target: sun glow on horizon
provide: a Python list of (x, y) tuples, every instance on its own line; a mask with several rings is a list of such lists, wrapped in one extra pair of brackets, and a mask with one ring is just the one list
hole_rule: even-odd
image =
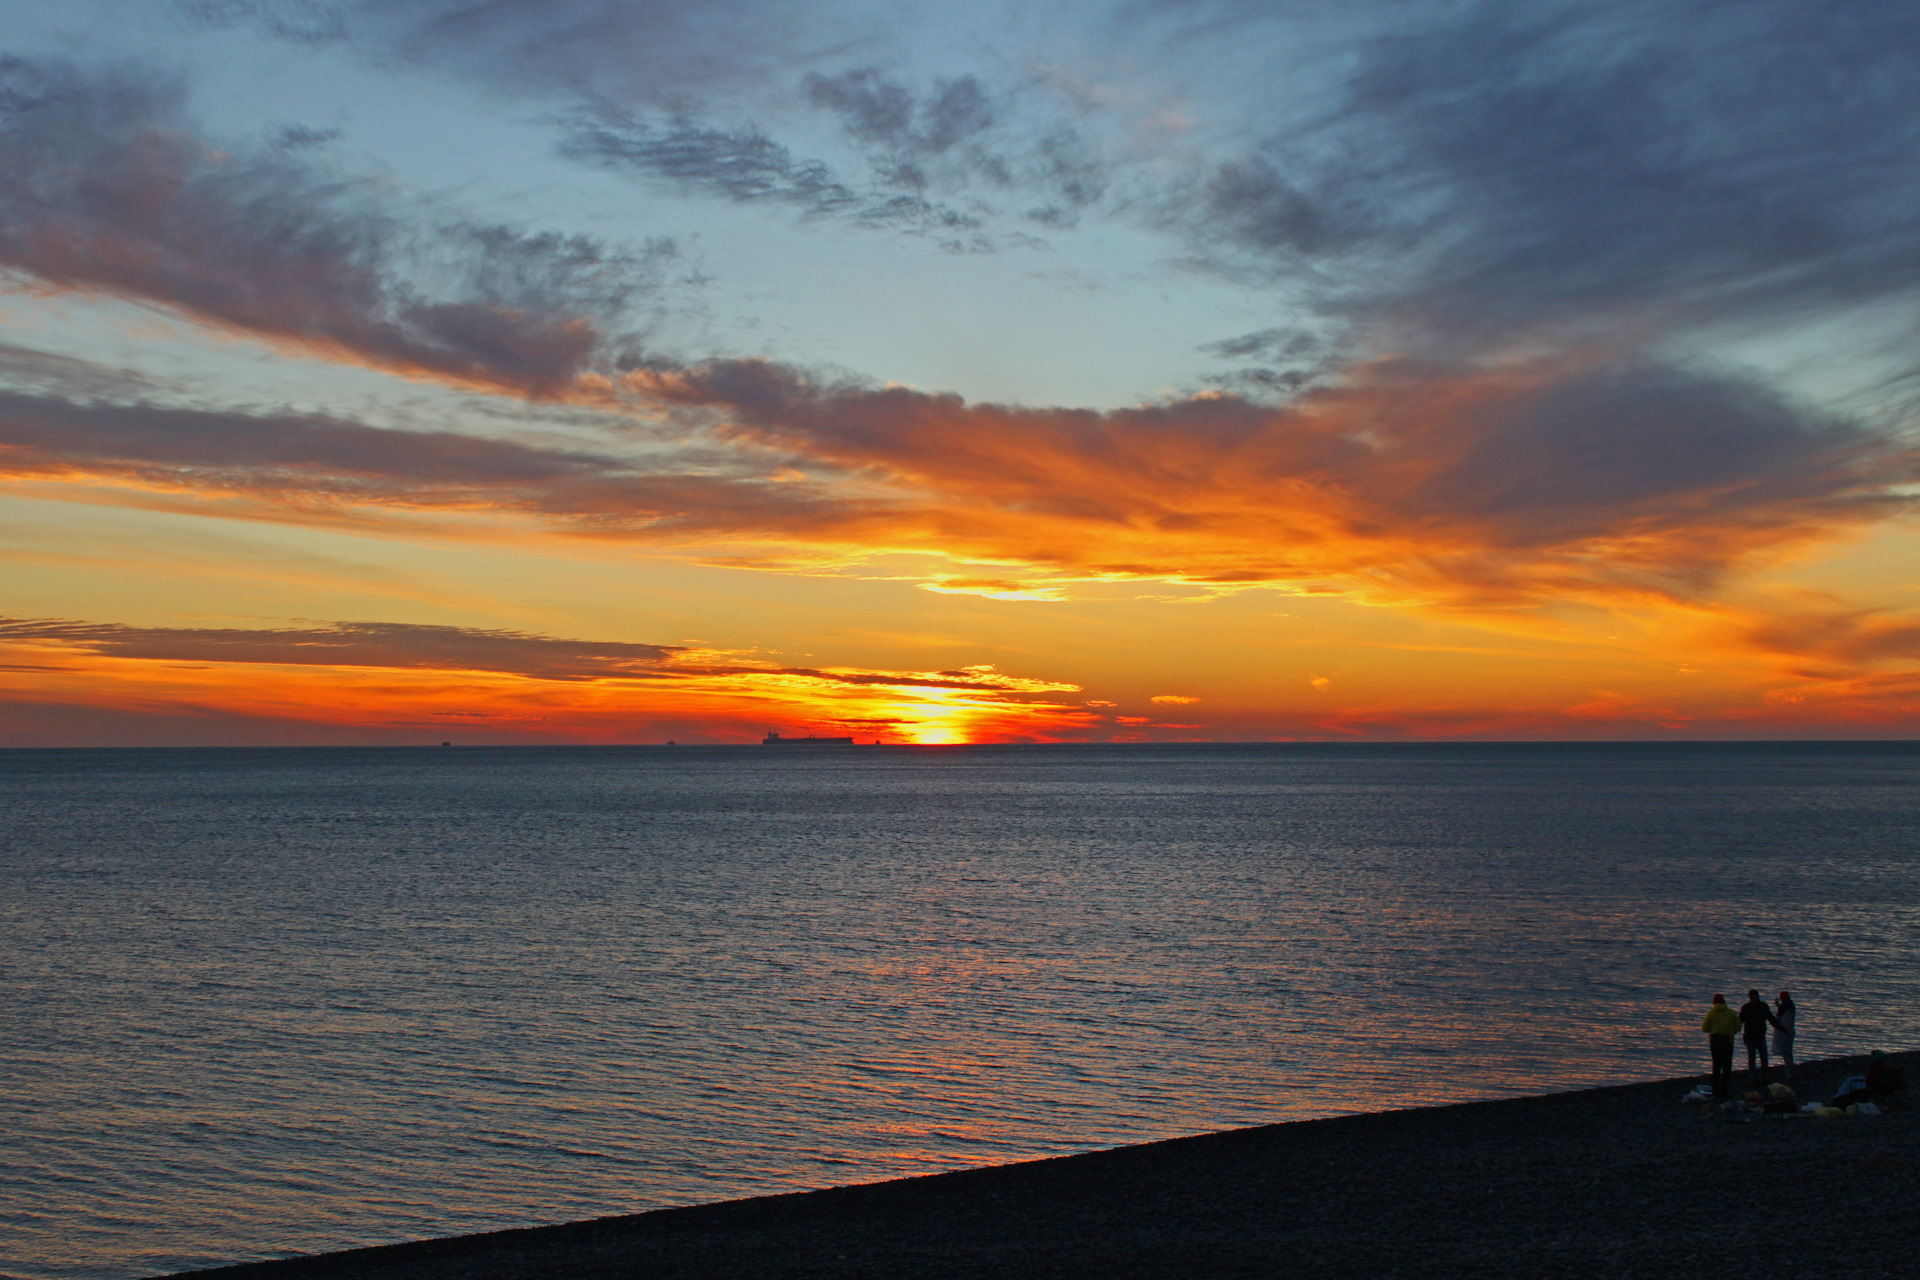
[[(1909, 342), (1919, 165), (1920, 90), (1900, 5), (1855, 5), (1837, 25), (1761, 5), (1734, 31), (1677, 4), (1634, 10), (1363, 3), (1309, 18), (1273, 6), (1131, 23), (1095, 5), (1033, 28), (987, 11), (907, 5), (855, 19), (832, 4), (782, 9), (786, 44), (744, 49), (736, 10), (501, 0), (482, 23), (336, 14), (352, 38), (301, 44), (253, 9), (185, 25), (102, 0), (17, 0), (28, 14), (0, 66), (0, 563), (6, 575), (0, 743), (430, 738), (447, 725), (488, 741), (754, 741), (776, 722), (909, 743), (1920, 734), (1920, 449)], [(1112, 54), (1097, 77), (1032, 75), (1062, 36)], [(1833, 95), (1806, 67), (1841, 67), (1879, 95)], [(474, 105), (505, 93), (524, 106), (510, 126)], [(1305, 47), (1326, 51), (1310, 75), (1272, 74)], [(877, 33), (866, 62), (842, 38), (850, 23)], [(628, 56), (641, 29), (651, 49), (642, 87)]]

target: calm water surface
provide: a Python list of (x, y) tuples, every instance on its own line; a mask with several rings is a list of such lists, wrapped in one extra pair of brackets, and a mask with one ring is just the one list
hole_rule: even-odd
[(1801, 1003), (1802, 1056), (1920, 1043), (1920, 749), (1899, 743), (1733, 746), (0, 751), (0, 1274), (110, 1280), (242, 1260), (950, 1169), (1290, 1118), (1698, 1071), (1703, 1000), (1715, 990), (1792, 987)]

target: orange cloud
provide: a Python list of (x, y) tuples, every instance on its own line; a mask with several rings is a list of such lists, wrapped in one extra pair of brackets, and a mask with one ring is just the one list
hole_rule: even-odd
[(0, 740), (12, 745), (358, 742), (752, 742), (771, 729), (902, 743), (1283, 739), (1773, 737), (1906, 735), (1920, 718), (1920, 671), (1863, 671), (1709, 687), (1596, 689), (1557, 701), (1551, 689), (1522, 700), (1490, 685), (1474, 693), (1396, 699), (1397, 705), (1226, 705), (1202, 724), (1117, 714), (1111, 699), (1079, 699), (1072, 683), (1004, 673), (985, 665), (925, 671), (785, 667), (724, 653), (676, 647), (572, 640), (511, 631), (374, 623), (272, 629), (142, 628), (92, 623), (0, 620)]
[(1893, 487), (1920, 476), (1920, 454), (1852, 426), (1812, 419), (1754, 387), (1652, 367), (1558, 362), (1504, 369), (1440, 369), (1386, 364), (1350, 371), (1349, 381), (1274, 407), (1220, 395), (1109, 412), (1011, 409), (896, 388), (822, 387), (771, 365), (726, 361), (689, 371), (634, 374), (633, 384), (666, 401), (724, 410), (723, 436), (894, 484), (895, 506), (865, 514), (877, 536), (898, 544), (1015, 560), (1071, 574), (1339, 590), (1374, 600), (1504, 608), (1567, 595), (1609, 599), (1688, 595), (1740, 562), (1908, 509)]
[[(858, 573), (862, 557), (890, 551), (930, 553), (1012, 572), (928, 575), (923, 590), (1004, 600), (1059, 600), (1123, 581), (1159, 578), (1215, 594), (1258, 587), (1445, 613), (1520, 632), (1569, 638), (1617, 629), (1648, 654), (1803, 655), (1788, 677), (1876, 670), (1895, 660), (1916, 632), (1900, 615), (1759, 600), (1728, 588), (1734, 575), (1910, 510), (1900, 485), (1920, 474), (1920, 452), (1855, 426), (1812, 418), (1750, 387), (1637, 367), (1553, 364), (1483, 371), (1381, 366), (1281, 407), (1218, 395), (1107, 413), (1013, 409), (893, 388), (815, 384), (780, 366), (740, 363), (630, 374), (622, 394), (648, 396), (682, 417), (679, 441), (606, 433), (604, 449), (563, 448), (442, 432), (405, 432), (310, 416), (242, 414), (0, 391), (0, 474), (42, 492), (315, 524), (457, 519), (519, 537), (532, 527), (597, 539), (742, 549), (704, 560), (780, 573)], [(798, 459), (809, 479), (779, 478)]]
[(1006, 579), (950, 577), (944, 577), (918, 584), (920, 589), (947, 595), (975, 595), (993, 599), (1057, 602), (1064, 599), (1057, 585)]
[(273, 345), (508, 396), (576, 401), (608, 411), (609, 448), (579, 452), (435, 432), (384, 431), (331, 419), (13, 395), (0, 404), (0, 476), (252, 518), (379, 521), (431, 515), (525, 522), (578, 536), (673, 542), (788, 544), (850, 553), (907, 549), (1020, 567), (1001, 577), (935, 577), (927, 591), (1027, 600), (1059, 599), (1070, 581), (1159, 579), (1224, 590), (1259, 584), (1384, 604), (1505, 613), (1704, 599), (1727, 573), (1911, 509), (1920, 451), (1889, 437), (1810, 414), (1752, 383), (1595, 352), (1503, 365), (1385, 361), (1321, 373), (1317, 387), (1278, 404), (1213, 393), (1114, 411), (968, 404), (955, 396), (821, 378), (760, 360), (677, 363), (642, 351), (622, 326), (662, 285), (666, 243), (625, 250), (588, 239), (474, 225), (270, 148), (214, 145), (195, 130), (180, 85), (149, 74), (16, 59), (1, 157), (12, 176), (0, 262), (47, 291), (99, 291), (150, 302)]
[[(1556, 705), (1507, 705), (1496, 696), (1398, 709), (1337, 706), (1329, 676), (1309, 676), (1313, 707), (1215, 727), (1314, 735), (1595, 732), (1787, 724), (1889, 725), (1912, 713), (1919, 625), (1906, 613), (1740, 595), (1736, 575), (1912, 511), (1920, 457), (1911, 440), (1811, 412), (1743, 377), (1667, 367), (1625, 350), (1568, 351), (1562, 329), (1535, 339), (1560, 355), (1501, 362), (1499, 341), (1464, 341), (1481, 360), (1325, 365), (1278, 401), (1209, 392), (1116, 410), (1011, 407), (821, 375), (760, 360), (671, 361), (640, 348), (632, 317), (662, 286), (671, 250), (477, 225), (269, 147), (212, 145), (187, 120), (182, 86), (148, 74), (17, 59), (8, 63), (0, 265), (33, 288), (134, 298), (271, 346), (514, 399), (567, 401), (600, 411), (590, 446), (378, 428), (329, 416), (179, 404), (181, 390), (33, 352), (41, 393), (0, 392), (0, 478), (45, 494), (262, 520), (550, 534), (699, 549), (712, 562), (779, 572), (840, 572), (888, 551), (945, 556), (956, 572), (924, 575), (930, 594), (1050, 602), (1133, 580), (1177, 582), (1195, 599), (1263, 587), (1592, 637), (1644, 654), (1737, 655), (1748, 666), (1710, 691), (1667, 697), (1617, 682)], [(791, 668), (653, 645), (608, 646), (512, 633), (360, 623), (266, 634), (45, 624), (10, 632), (12, 679), (26, 702), (308, 725), (372, 726), (384, 705), (534, 735), (616, 735), (657, 712), (722, 736), (754, 735), (765, 720), (945, 739), (1096, 733), (1069, 685), (990, 672)], [(1243, 214), (1283, 189), (1258, 167), (1220, 170)], [(1194, 729), (1120, 716), (1129, 731)]]
[(772, 727), (911, 743), (1058, 739), (1092, 724), (1092, 714), (1058, 697), (1078, 691), (1070, 683), (1004, 674), (989, 665), (923, 672), (787, 667), (667, 646), (565, 640), (517, 632), (375, 623), (261, 631), (147, 627), (0, 619), (0, 686), (15, 707), (59, 704), (127, 717), (211, 718), (281, 725), (281, 741), (298, 726), (417, 738), (430, 729), (488, 741), (753, 740)]
[[(1034, 567), (1040, 574), (933, 578), (927, 590), (1026, 599), (1057, 599), (1063, 582), (1161, 578), (1229, 590), (1258, 584), (1380, 603), (1508, 613), (1578, 602), (1607, 605), (1699, 599), (1727, 572), (1911, 509), (1897, 486), (1920, 477), (1920, 452), (1846, 424), (1812, 420), (1753, 388), (1658, 369), (1553, 365), (1483, 371), (1376, 367), (1284, 407), (1214, 396), (1111, 412), (1012, 409), (894, 388), (821, 387), (777, 366), (734, 361), (689, 371), (630, 374), (627, 390), (706, 417), (707, 442), (660, 450), (567, 451), (443, 433), (397, 432), (324, 419), (91, 405), (9, 394), (0, 401), (0, 473), (24, 480), (114, 484), (285, 515), (446, 513), (528, 519), (577, 535), (635, 540), (809, 545), (842, 553), (911, 550)], [(777, 479), (796, 458), (807, 462), (808, 481)]]
[(1805, 662), (1855, 668), (1887, 661), (1920, 661), (1920, 615), (1900, 610), (1847, 608), (1831, 604), (1804, 604), (1798, 608), (1786, 606), (1749, 619), (1739, 628), (1738, 641), (1754, 648)]

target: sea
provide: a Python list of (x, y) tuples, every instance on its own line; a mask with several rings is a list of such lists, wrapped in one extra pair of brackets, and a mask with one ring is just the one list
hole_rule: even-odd
[(1713, 992), (1795, 992), (1802, 1058), (1920, 1045), (1920, 743), (1573, 744), (29, 750), (0, 751), (0, 1275), (28, 1280), (123, 1280), (227, 1263), (961, 1169), (1249, 1125), (1704, 1072), (1700, 1019)]

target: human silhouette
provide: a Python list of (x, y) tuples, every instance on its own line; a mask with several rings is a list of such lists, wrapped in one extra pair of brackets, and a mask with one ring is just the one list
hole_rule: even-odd
[(1797, 1008), (1789, 991), (1779, 991), (1774, 1013), (1773, 1051), (1783, 1062), (1783, 1079), (1791, 1080), (1794, 1069), (1794, 1048)]
[(1727, 1004), (1724, 994), (1715, 993), (1711, 1006), (1701, 1025), (1702, 1031), (1708, 1034), (1712, 1067), (1712, 1088), (1715, 1098), (1725, 1099), (1731, 1089), (1733, 1043), (1733, 1034), (1741, 1029), (1741, 1020)]
[(1763, 1082), (1769, 1069), (1769, 1060), (1767, 1038), (1769, 1027), (1777, 1027), (1777, 1020), (1773, 1012), (1761, 997), (1757, 989), (1750, 989), (1747, 1001), (1738, 1012), (1748, 1059), (1748, 1073), (1754, 1073), (1757, 1069)]

